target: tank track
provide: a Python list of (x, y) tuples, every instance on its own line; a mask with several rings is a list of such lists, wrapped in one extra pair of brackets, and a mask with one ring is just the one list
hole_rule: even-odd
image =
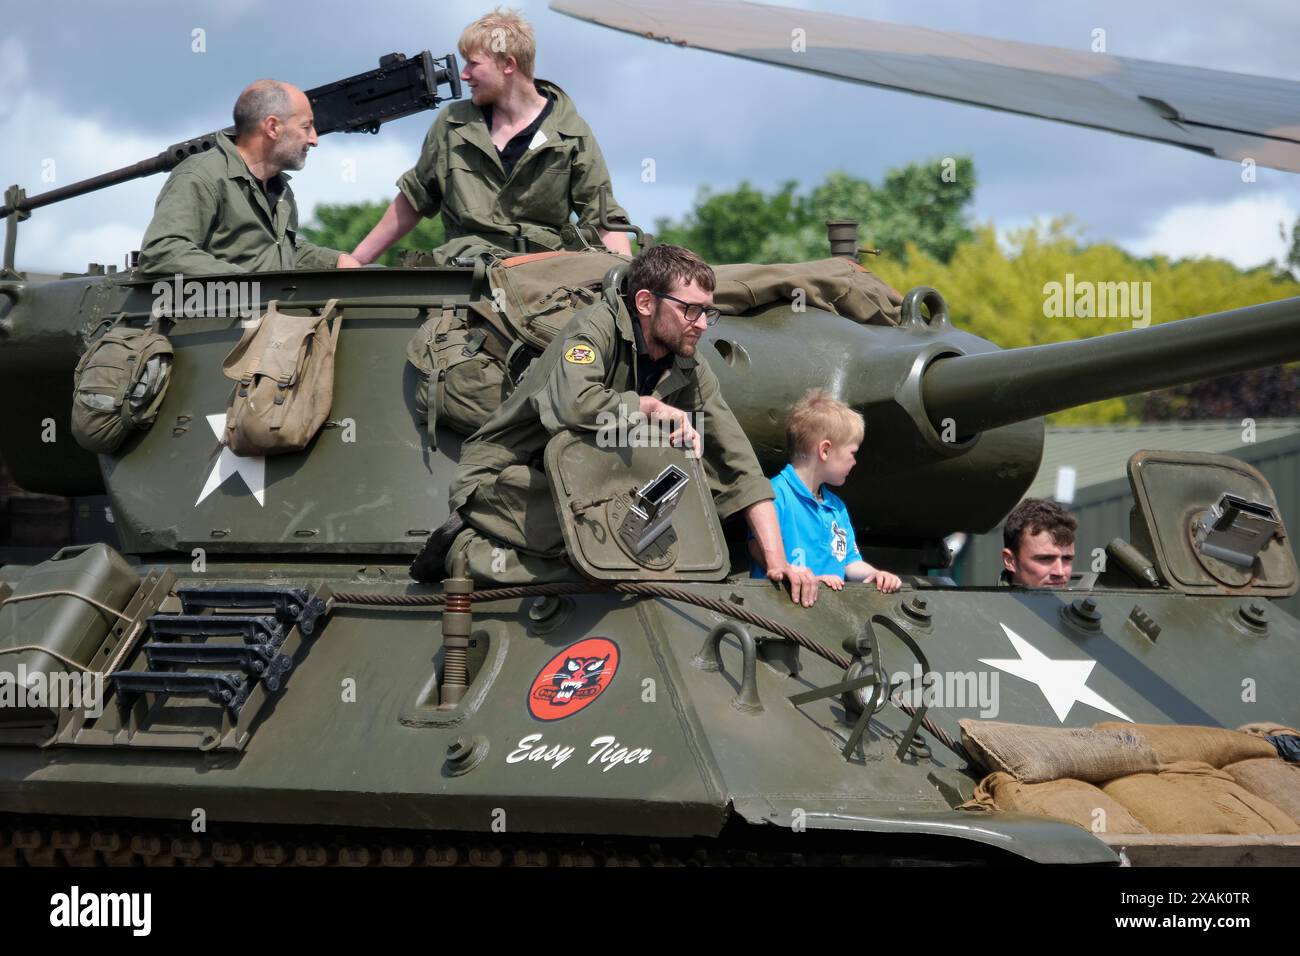
[(859, 836), (832, 833), (796, 834), (775, 828), (731, 824), (719, 838), (671, 839), (533, 834), (435, 833), (256, 825), (229, 825), (196, 835), (186, 822), (0, 814), (0, 867), (592, 867), (666, 867), (983, 865), (1007, 860), (982, 854), (976, 846), (955, 846), (952, 840), (926, 848), (923, 841), (887, 839), (867, 852), (843, 852), (845, 843), (863, 842)]

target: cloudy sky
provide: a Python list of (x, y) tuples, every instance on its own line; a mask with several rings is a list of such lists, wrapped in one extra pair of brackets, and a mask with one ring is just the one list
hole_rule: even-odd
[[(565, 87), (600, 138), (620, 201), (642, 225), (686, 211), (701, 184), (724, 190), (745, 179), (768, 190), (790, 178), (812, 185), (835, 168), (876, 180), (888, 167), (960, 153), (973, 154), (979, 179), (974, 216), (1006, 230), (1036, 220), (1071, 214), (1090, 239), (1115, 241), (1136, 252), (1221, 256), (1248, 267), (1282, 255), (1278, 225), (1300, 217), (1300, 176), (1260, 168), (1255, 183), (1242, 183), (1239, 166), (1164, 145), (824, 79), (614, 33), (552, 12), (539, 0), (516, 3), (534, 23), (539, 41), (538, 74)], [(362, 5), (331, 0), (197, 0), (80, 0), (54, 4), (12, 3), (0, 43), (0, 185), (18, 182), (33, 194), (151, 156), (170, 144), (229, 124), (232, 100), (250, 79), (271, 75), (308, 88), (372, 68), (388, 51), (452, 53), (461, 28), (489, 7), (491, 0), (380, 0)], [(1241, 0), (1231, 5), (1209, 0), (1092, 0), (1078, 3), (869, 0), (787, 0), (786, 5), (1083, 50), (1100, 26), (1112, 54), (1300, 80), (1300, 5), (1279, 0)], [(19, 233), (18, 266), (38, 270), (81, 270), (90, 262), (118, 263), (139, 244), (162, 178), (154, 177), (36, 211)], [(392, 198), (394, 180), (414, 162), (430, 113), (386, 125), (378, 136), (327, 136), (294, 181), (304, 219), (316, 204)], [(645, 158), (656, 160), (656, 182), (640, 181)], [(195, 53), (194, 30), (201, 29), (206, 51)], [(355, 181), (342, 174), (349, 160)]]

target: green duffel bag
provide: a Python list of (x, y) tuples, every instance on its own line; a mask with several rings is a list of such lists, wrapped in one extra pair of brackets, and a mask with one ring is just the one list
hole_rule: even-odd
[(464, 435), (471, 435), (509, 395), (514, 387), (506, 373), (506, 359), (509, 344), (498, 330), (461, 310), (448, 306), (425, 322), (411, 339), (407, 349), (407, 359), (421, 373), (414, 400), (418, 413), (432, 436), (435, 426), (441, 425)]
[(80, 446), (94, 453), (109, 454), (117, 450), (131, 432), (147, 429), (157, 417), (170, 379), (173, 349), (167, 338), (151, 328), (133, 328), (117, 324), (92, 342), (76, 367), (71, 423), (74, 437)]

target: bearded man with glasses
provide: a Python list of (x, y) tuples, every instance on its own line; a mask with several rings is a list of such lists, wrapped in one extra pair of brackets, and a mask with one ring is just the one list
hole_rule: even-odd
[[(464, 554), (476, 583), (521, 584), (573, 579), (577, 575), (565, 560), (563, 535), (541, 459), (547, 442), (561, 429), (596, 432), (637, 413), (668, 427), (671, 442), (689, 447), (700, 457), (720, 519), (742, 511), (765, 557), (770, 580), (789, 583), (792, 600), (808, 607), (815, 601), (817, 585), (811, 570), (787, 564), (769, 480), (764, 476), (749, 441), (722, 396), (715, 374), (694, 356), (701, 337), (720, 315), (711, 302), (716, 280), (712, 269), (691, 251), (667, 244), (644, 249), (628, 268), (621, 295), (611, 291), (575, 316), (530, 368), (512, 395), (463, 446), (459, 468), (450, 490), (451, 517), (430, 539), (410, 569), (413, 579), (433, 582), (448, 573), (456, 556)], [(707, 438), (697, 431), (696, 422), (706, 423)]]

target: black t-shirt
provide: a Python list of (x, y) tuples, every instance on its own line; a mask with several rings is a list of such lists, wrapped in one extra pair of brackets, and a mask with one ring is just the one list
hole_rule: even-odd
[(636, 373), (638, 394), (642, 396), (650, 395), (664, 373), (673, 362), (674, 355), (671, 351), (658, 359), (651, 359), (642, 331), (640, 319), (637, 312), (630, 307), (636, 350)]
[(278, 174), (262, 183), (264, 192), (267, 199), (269, 207), (274, 217), (276, 207), (285, 190), (286, 183), (282, 176)]
[[(554, 97), (544, 93), (548, 101), (532, 123), (509, 140), (504, 148), (498, 151), (507, 176), (511, 174), (518, 162), (528, 150), (530, 143), (554, 105)], [(493, 106), (487, 105), (482, 108), (485, 123), (491, 135), (493, 117)]]

